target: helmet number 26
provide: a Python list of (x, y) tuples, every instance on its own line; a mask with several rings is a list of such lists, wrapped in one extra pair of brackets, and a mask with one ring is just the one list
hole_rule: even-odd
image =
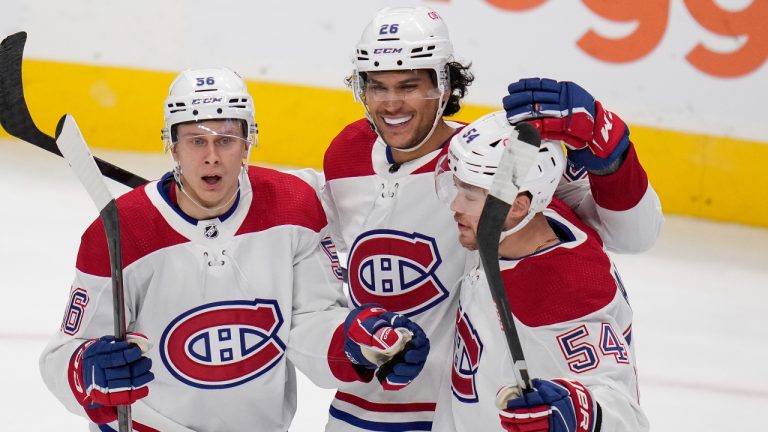
[(379, 33), (380, 35), (393, 34), (397, 33), (399, 25), (397, 24), (385, 24), (380, 26)]

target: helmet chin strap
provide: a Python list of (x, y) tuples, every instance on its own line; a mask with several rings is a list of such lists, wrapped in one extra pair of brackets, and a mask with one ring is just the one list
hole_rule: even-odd
[(528, 214), (522, 220), (509, 230), (502, 231), (500, 236), (499, 243), (501, 243), (504, 239), (513, 234), (519, 231), (529, 223), (531, 219), (535, 216), (535, 213), (529, 210)]
[[(442, 117), (442, 114), (447, 104), (447, 98), (445, 101), (441, 101), (441, 105), (439, 106), (434, 119), (432, 126), (430, 130), (421, 141), (420, 143), (414, 146), (407, 148), (396, 148), (396, 150), (400, 152), (407, 153), (414, 152), (420, 148), (430, 139), (434, 132), (436, 128), (438, 123)], [(387, 142), (382, 139), (382, 141)]]

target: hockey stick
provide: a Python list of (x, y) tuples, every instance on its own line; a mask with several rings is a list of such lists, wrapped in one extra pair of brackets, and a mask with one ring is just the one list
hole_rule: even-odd
[(519, 191), (519, 186), (533, 165), (541, 143), (541, 138), (535, 127), (524, 122), (515, 125), (518, 135), (516, 141), (513, 136), (506, 145), (494, 177), (479, 220), (477, 232), (477, 240), (480, 257), (493, 299), (497, 306), (507, 343), (513, 362), (513, 369), (516, 376), (518, 395), (532, 391), (525, 358), (509, 304), (509, 300), (503, 282), (499, 265), (499, 243), (503, 225), (511, 206)]
[[(126, 323), (124, 307), (124, 299), (120, 229), (117, 205), (105, 182), (73, 117), (69, 115), (64, 115), (57, 125), (55, 143), (83, 185), (99, 211), (106, 234), (110, 260), (112, 284), (114, 327), (114, 334), (117, 340), (126, 340)], [(130, 432), (132, 428), (130, 405), (121, 405), (117, 407), (119, 428), (119, 432)]]
[[(62, 155), (57, 146), (55, 139), (44, 133), (38, 128), (32, 119), (24, 96), (22, 78), (22, 60), (24, 47), (27, 37), (26, 32), (19, 32), (5, 38), (0, 45), (0, 124), (11, 135), (60, 156)], [(129, 187), (135, 188), (144, 184), (148, 181), (139, 176), (98, 158), (94, 158), (101, 173), (110, 178)]]

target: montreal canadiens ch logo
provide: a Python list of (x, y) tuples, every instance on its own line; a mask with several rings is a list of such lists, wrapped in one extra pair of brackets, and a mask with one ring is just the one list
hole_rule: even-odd
[(454, 354), (452, 375), (451, 380), (453, 393), (456, 398), (466, 403), (472, 403), (479, 402), (475, 379), (483, 349), (483, 345), (477, 333), (468, 317), (460, 308), (457, 313), (455, 338), (454, 339)]
[(171, 322), (163, 333), (160, 343), (160, 354), (165, 367), (179, 380), (191, 386), (202, 388), (227, 388), (245, 383), (267, 372), (281, 360), (287, 347), (277, 335), (283, 321), (277, 301), (257, 299), (253, 301), (229, 301), (206, 304), (186, 312)]
[(349, 257), (349, 289), (351, 298), (354, 304), (376, 303), (391, 311), (411, 316), (425, 311), (447, 298), (448, 292), (436, 275), (441, 260), (435, 239), (416, 233), (408, 233), (392, 230), (376, 230), (367, 232), (357, 238), (351, 249)]

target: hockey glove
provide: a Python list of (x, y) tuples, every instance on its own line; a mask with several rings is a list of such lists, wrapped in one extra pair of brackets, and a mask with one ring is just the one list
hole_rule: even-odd
[(88, 342), (83, 354), (82, 363), (82, 381), (86, 397), (83, 404), (91, 405), (95, 404), (106, 406), (128, 405), (148, 395), (148, 383), (153, 380), (154, 376), (150, 370), (152, 362), (149, 358), (143, 356), (142, 346), (148, 350), (148, 341), (143, 335), (131, 334), (128, 341), (116, 341), (114, 336), (105, 336)]
[[(535, 390), (517, 398), (506, 401), (506, 409), (501, 410), (500, 415), (501, 424), (505, 431), (510, 432), (593, 432), (599, 424), (599, 406), (587, 388), (577, 381), (562, 379), (547, 380), (533, 379), (532, 384)], [(502, 388), (500, 394), (506, 391)]]
[(563, 141), (568, 148), (568, 159), (577, 166), (582, 166), (591, 172), (598, 174), (610, 174), (619, 168), (629, 146), (629, 130), (619, 116), (603, 108), (601, 103), (595, 100), (593, 96), (577, 84), (570, 82), (558, 82), (550, 79), (528, 78), (508, 85), (509, 94), (503, 98), (503, 105), (510, 123), (514, 124), (520, 121), (528, 121), (538, 128), (543, 138)]
[(345, 342), (344, 349), (347, 356), (353, 364), (369, 369), (380, 368), (377, 375), (383, 388), (389, 390), (397, 390), (406, 386), (413, 381), (423, 368), (429, 351), (429, 341), (421, 328), (404, 316), (390, 312), (376, 305), (366, 304), (351, 311), (345, 320), (344, 327)]

